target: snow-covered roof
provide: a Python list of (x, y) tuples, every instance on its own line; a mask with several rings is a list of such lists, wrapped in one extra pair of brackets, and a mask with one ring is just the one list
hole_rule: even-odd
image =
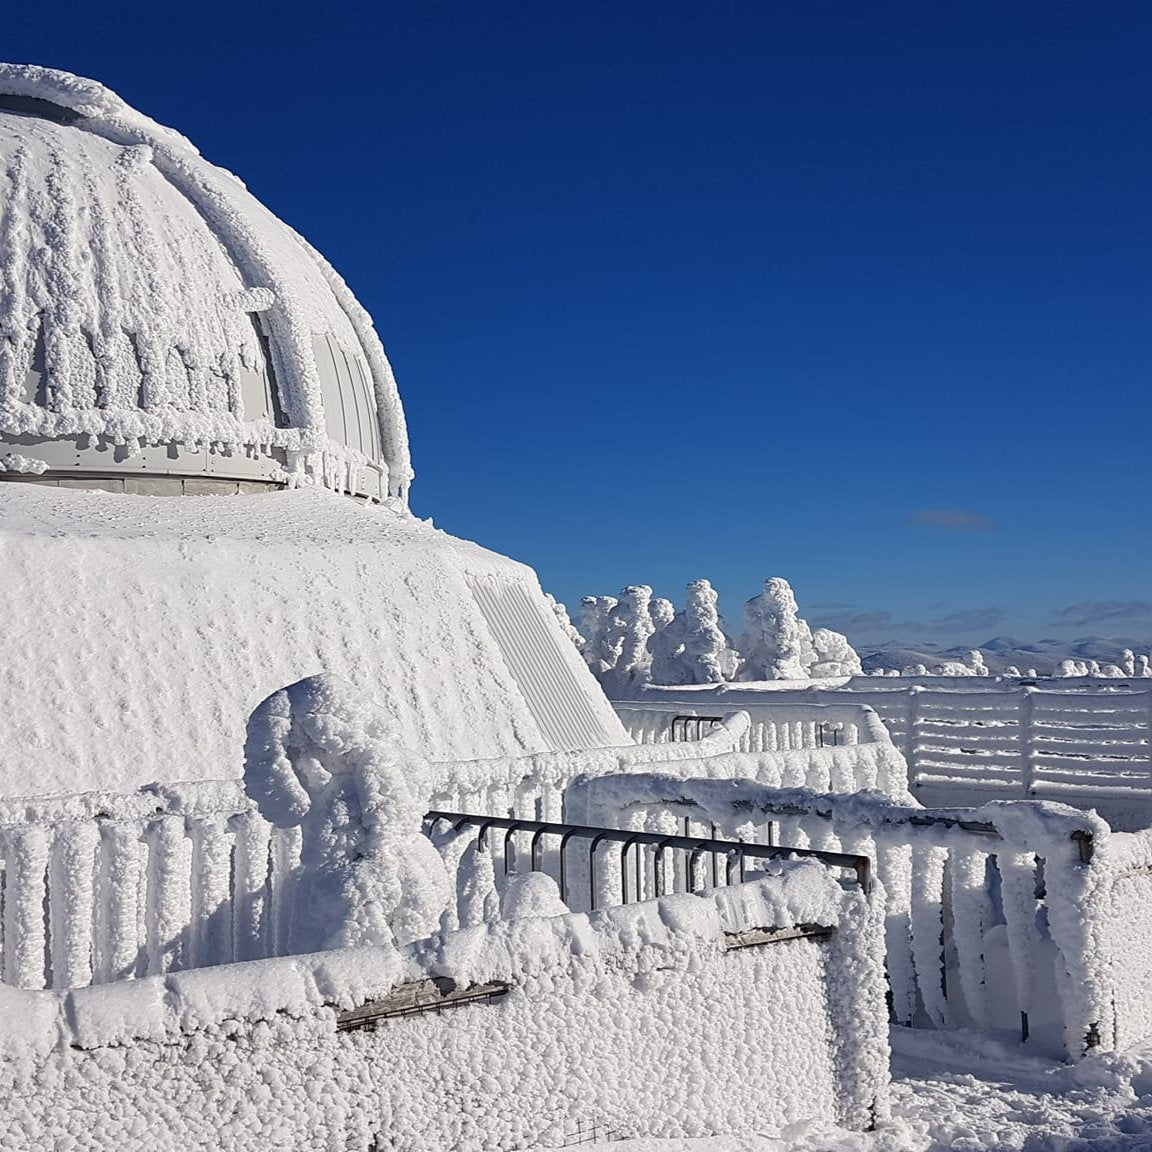
[(157, 498), (0, 483), (0, 585), (4, 590), (4, 641), (0, 665), (0, 797), (43, 795), (241, 776), (247, 717), (270, 692), (324, 671), (349, 681), (394, 717), (397, 740), (433, 761), (455, 761), (631, 743), (615, 713), (557, 621), (531, 569), (436, 529), (403, 511), (352, 501), (314, 487), (257, 496)]
[(29, 473), (131, 469), (271, 479), (313, 478), (335, 488), (404, 500), (411, 473), (405, 420), (392, 371), (369, 317), (325, 259), (251, 195), (237, 178), (205, 160), (186, 138), (136, 112), (101, 84), (63, 72), (29, 65), (0, 64), (0, 471)]

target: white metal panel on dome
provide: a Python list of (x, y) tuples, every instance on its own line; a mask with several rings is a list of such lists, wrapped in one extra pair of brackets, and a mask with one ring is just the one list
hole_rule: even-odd
[(566, 750), (627, 745), (632, 742), (569, 639), (563, 635), (542, 593), (521, 581), (473, 575), (467, 581), (502, 654), (549, 748)]

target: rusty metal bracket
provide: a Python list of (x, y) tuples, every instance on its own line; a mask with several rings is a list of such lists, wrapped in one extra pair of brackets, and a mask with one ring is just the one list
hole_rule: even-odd
[(355, 1008), (338, 1012), (335, 1026), (338, 1032), (373, 1028), (383, 1020), (459, 1007), (472, 1003), (497, 1000), (506, 995), (510, 989), (509, 983), (496, 982), (460, 988), (449, 977), (433, 977), (425, 980), (398, 985), (388, 996), (368, 1002)]

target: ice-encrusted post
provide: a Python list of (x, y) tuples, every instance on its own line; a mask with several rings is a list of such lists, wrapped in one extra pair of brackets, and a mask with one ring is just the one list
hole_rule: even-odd
[(904, 746), (903, 750), (909, 776), (909, 783), (914, 784), (917, 779), (916, 748), (917, 742), (917, 727), (919, 720), (919, 705), (923, 687), (919, 685), (913, 685), (908, 692), (907, 724), (903, 742)]
[(24, 988), (38, 989), (46, 986), (45, 959), (46, 936), (44, 911), (50, 844), (46, 829), (37, 823), (5, 830), (2, 841), (4, 860), (4, 983)]
[(1035, 687), (1024, 686), (1023, 695), (1018, 712), (1018, 734), (1021, 752), (1021, 776), (1022, 794), (1025, 799), (1032, 797), (1034, 782), (1036, 749), (1034, 731)]
[[(290, 910), (285, 907), (284, 892), (274, 892), (270, 941), (280, 948), (283, 918), (289, 912), (287, 950), (296, 953), (367, 944), (405, 943), (431, 935), (448, 903), (449, 889), (444, 863), (421, 829), (431, 787), (424, 760), (400, 747), (386, 713), (339, 678), (323, 675), (302, 680), (267, 697), (250, 716), (245, 752), (245, 789), (276, 830), (299, 829), (300, 856), (290, 888)], [(281, 877), (291, 862), (281, 854), (273, 873)], [(286, 840), (282, 832), (273, 834), (274, 843)]]

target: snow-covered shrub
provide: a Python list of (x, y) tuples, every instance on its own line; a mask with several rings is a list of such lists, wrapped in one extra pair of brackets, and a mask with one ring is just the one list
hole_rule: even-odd
[(924, 676), (983, 677), (992, 675), (980, 649), (969, 651), (963, 660), (945, 660), (929, 667), (921, 663), (906, 666), (903, 670), (904, 676)]
[(272, 694), (258, 706), (249, 719), (245, 753), (245, 789), (266, 819), (277, 827), (301, 826), (301, 872), (294, 891), (290, 948), (297, 953), (361, 944), (408, 943), (435, 932), (450, 895), (445, 864), (420, 829), (432, 787), (426, 762), (398, 746), (388, 714), (337, 677), (323, 675), (305, 679)]

